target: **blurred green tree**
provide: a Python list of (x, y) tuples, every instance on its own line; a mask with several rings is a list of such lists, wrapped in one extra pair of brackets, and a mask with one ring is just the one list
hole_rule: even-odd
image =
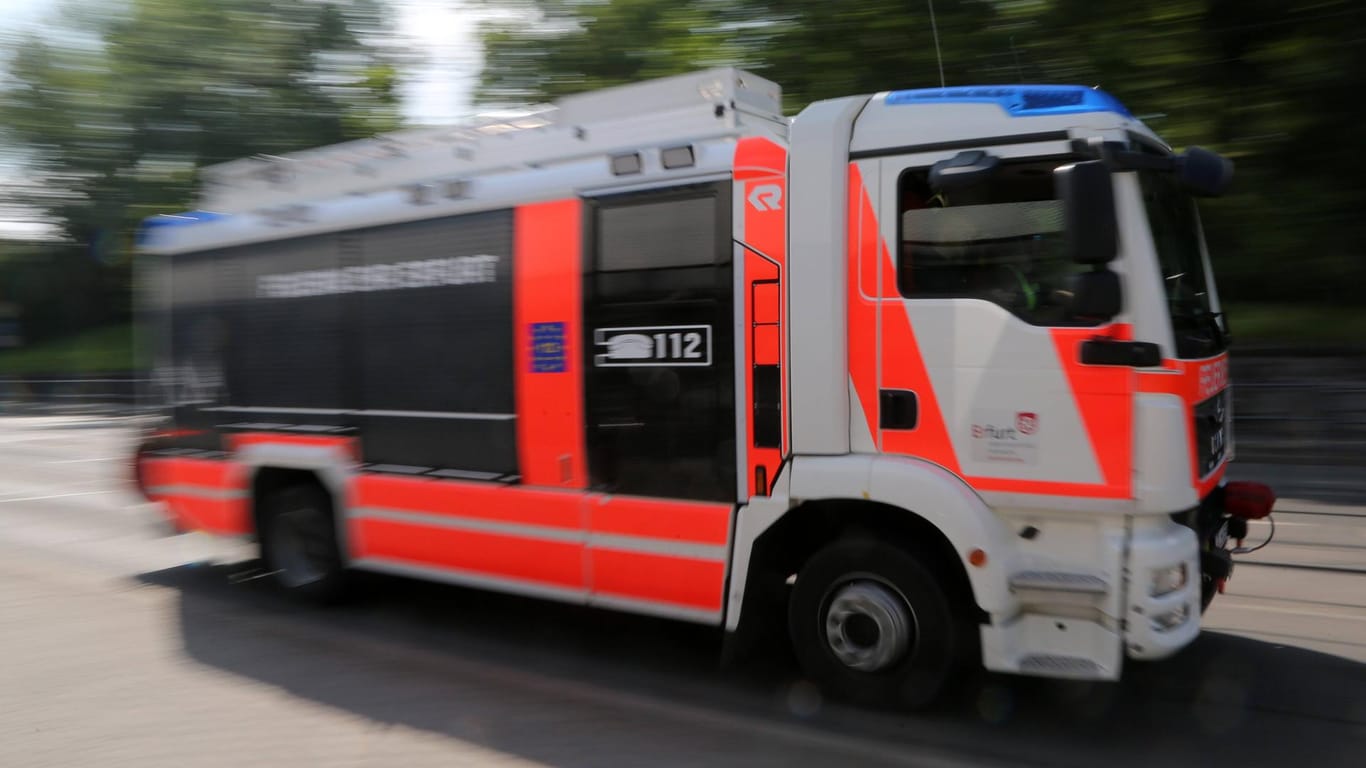
[[(1159, 0), (1124, 4), (1091, 0), (935, 0), (934, 7), (944, 78), (949, 85), (1010, 82), (1073, 82), (1101, 86), (1114, 93), (1177, 148), (1199, 143), (1234, 157), (1240, 172), (1233, 194), (1201, 206), (1226, 299), (1360, 305), (1359, 286), (1366, 282), (1366, 218), (1359, 213), (1366, 201), (1366, 153), (1355, 152), (1366, 76), (1366, 5), (1356, 0)], [(514, 20), (491, 23), (482, 30), (487, 59), (476, 97), (487, 103), (532, 100), (720, 64), (746, 66), (782, 84), (792, 111), (814, 99), (895, 88), (934, 86), (941, 79), (928, 1), (915, 0), (485, 0), (489, 5), (516, 10)]]
[[(938, 84), (936, 44), (926, 4), (909, 8), (904, 0), (859, 0), (835, 3), (825, 0), (484, 0), (491, 5), (516, 10), (516, 16), (484, 25), (485, 64), (476, 97), (487, 104), (552, 98), (569, 93), (713, 66), (741, 65), (782, 83), (789, 107), (796, 109), (812, 100), (894, 87)], [(939, 0), (936, 20), (948, 81), (1011, 79), (1010, 64), (1015, 59), (1008, 30), (999, 24), (998, 4), (986, 0)]]
[(0, 137), (11, 165), (21, 168), (22, 183), (11, 184), (0, 203), (39, 211), (95, 263), (106, 266), (101, 295), (86, 298), (107, 308), (107, 320), (127, 317), (132, 233), (145, 215), (182, 209), (193, 200), (197, 167), (257, 153), (277, 153), (359, 137), (396, 127), (399, 121), (398, 71), (404, 57), (394, 46), (379, 0), (130, 0), (68, 7), (43, 34), (0, 40), (7, 48), (5, 77), (0, 80)]

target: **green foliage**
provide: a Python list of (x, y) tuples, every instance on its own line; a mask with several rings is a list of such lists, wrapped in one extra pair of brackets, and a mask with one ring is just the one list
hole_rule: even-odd
[[(1366, 281), (1366, 182), (1366, 153), (1356, 152), (1366, 77), (1366, 47), (1361, 40), (1366, 4), (1353, 0), (1156, 0), (1126, 4), (1091, 0), (938, 0), (934, 1), (945, 80), (951, 85), (1011, 82), (1070, 82), (1101, 86), (1117, 96), (1177, 148), (1203, 144), (1235, 159), (1240, 173), (1232, 195), (1203, 205), (1207, 234), (1225, 296), (1242, 301), (1360, 303), (1357, 293)], [(939, 72), (928, 1), (867, 0), (484, 0), (489, 5), (517, 10), (517, 20), (485, 27), (486, 62), (477, 96), (489, 103), (539, 99), (721, 63), (748, 67), (783, 85), (789, 110), (796, 111), (812, 100), (856, 93), (939, 84)]]
[[(0, 31), (0, 61), (8, 65), (0, 81), (0, 145), (5, 159), (22, 167), (22, 182), (0, 192), (0, 209), (38, 211), (92, 264), (104, 265), (101, 281), (113, 289), (83, 296), (85, 301), (111, 302), (101, 321), (127, 319), (133, 233), (141, 219), (152, 214), (183, 210), (193, 204), (198, 167), (258, 153), (279, 153), (368, 135), (397, 126), (399, 53), (387, 47), (389, 38), (378, 0), (131, 0), (72, 6), (42, 35), (22, 38)], [(68, 259), (67, 249), (53, 247), (54, 259)], [(61, 329), (39, 324), (38, 335)], [(30, 312), (24, 322), (30, 327), (38, 319)]]
[(1236, 348), (1266, 344), (1332, 344), (1359, 349), (1366, 334), (1366, 308), (1359, 306), (1342, 306), (1272, 303), (1240, 303), (1226, 307)]
[(135, 359), (132, 324), (121, 324), (96, 328), (70, 337), (11, 350), (0, 350), (0, 375), (63, 375), (124, 372), (141, 369), (146, 361)]

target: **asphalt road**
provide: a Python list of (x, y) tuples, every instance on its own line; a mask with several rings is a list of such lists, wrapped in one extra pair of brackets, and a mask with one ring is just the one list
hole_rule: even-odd
[(664, 766), (1284, 765), (1311, 760), (1317, 766), (1359, 766), (1366, 751), (1366, 505), (1351, 481), (1329, 478), (1331, 503), (1287, 500), (1278, 505), (1276, 542), (1238, 568), (1229, 590), (1206, 615), (1207, 631), (1195, 645), (1168, 662), (1130, 666), (1120, 684), (1085, 685), (991, 676), (944, 711), (916, 716), (872, 713), (819, 700), (781, 652), (730, 670), (717, 666), (718, 635), (705, 628), (395, 579), (368, 578), (358, 603), (333, 611), (299, 608), (275, 593), (259, 575), (248, 548), (192, 535), (168, 536), (155, 512), (124, 487), (129, 431), (119, 422), (44, 417), (0, 419), (0, 766), (555, 766), (565, 768)]

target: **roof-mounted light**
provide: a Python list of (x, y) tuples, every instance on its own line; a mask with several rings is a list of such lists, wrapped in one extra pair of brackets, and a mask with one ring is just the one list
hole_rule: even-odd
[(208, 222), (224, 218), (226, 214), (197, 210), (174, 214), (165, 214), (153, 216), (143, 220), (137, 230), (135, 236), (135, 242), (139, 245), (147, 244), (157, 231), (165, 228), (187, 226)]
[(1019, 117), (1075, 114), (1094, 112), (1112, 112), (1127, 117), (1132, 116), (1125, 106), (1114, 97), (1104, 91), (1077, 85), (1020, 85), (1016, 86), (978, 86), (903, 90), (890, 93), (885, 100), (888, 105), (944, 104), (967, 103), (997, 104), (1008, 116)]

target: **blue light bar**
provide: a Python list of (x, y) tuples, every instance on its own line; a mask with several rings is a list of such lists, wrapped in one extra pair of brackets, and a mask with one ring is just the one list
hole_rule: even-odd
[(135, 240), (138, 245), (143, 245), (159, 230), (172, 227), (188, 226), (224, 218), (226, 214), (216, 213), (205, 211), (190, 211), (172, 215), (157, 215), (143, 220), (136, 234)]
[(1133, 115), (1114, 97), (1104, 91), (1077, 85), (1017, 85), (1013, 86), (978, 86), (903, 90), (890, 93), (885, 100), (888, 105), (974, 103), (997, 104), (1011, 117), (1062, 115), (1095, 112), (1113, 112), (1129, 118)]

